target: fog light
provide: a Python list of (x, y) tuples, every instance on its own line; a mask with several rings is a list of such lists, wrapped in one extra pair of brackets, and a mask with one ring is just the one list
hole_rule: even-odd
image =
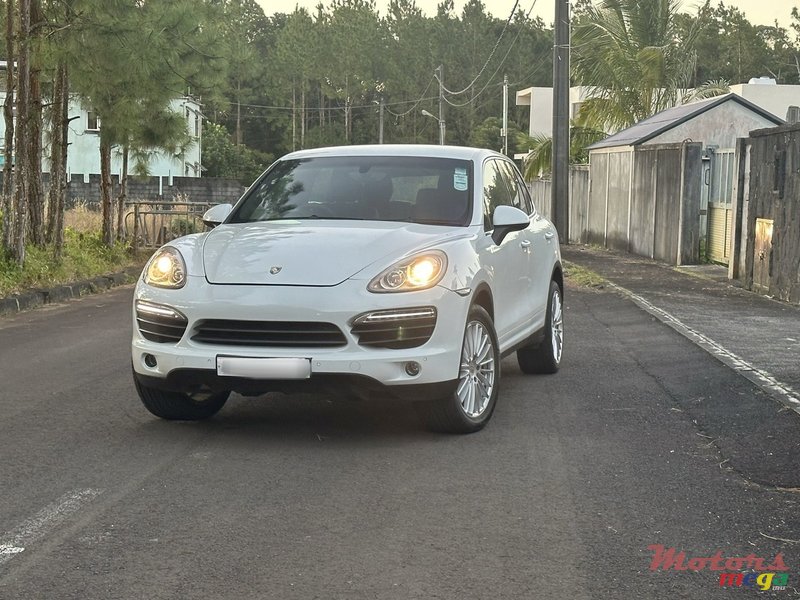
[(412, 361), (405, 363), (405, 372), (410, 376), (416, 376), (420, 373), (421, 367), (419, 363)]
[(157, 360), (155, 356), (151, 354), (145, 354), (143, 357), (144, 363), (147, 367), (151, 368), (155, 368), (157, 365)]

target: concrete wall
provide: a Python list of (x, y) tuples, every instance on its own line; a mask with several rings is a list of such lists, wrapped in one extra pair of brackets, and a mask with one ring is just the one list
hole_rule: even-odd
[[(586, 230), (585, 225), (588, 213), (589, 169), (588, 165), (570, 165), (570, 243), (586, 243)], [(527, 184), (537, 211), (548, 219), (552, 220), (551, 207), (551, 196), (552, 182), (548, 179), (537, 179)]]
[(586, 224), (588, 220), (589, 196), (589, 165), (572, 165), (570, 168), (570, 243), (586, 243)]
[[(588, 217), (584, 225), (574, 220), (571, 224), (571, 237), (579, 240), (633, 253), (673, 264), (693, 264), (699, 261), (699, 227), (702, 172), (702, 145), (698, 143), (638, 147), (634, 150), (628, 147), (597, 150), (590, 153), (588, 208)], [(579, 201), (573, 197), (573, 204)]]
[[(171, 177), (148, 177), (146, 178), (129, 178), (128, 187), (128, 201), (141, 200), (156, 200), (160, 199), (171, 200), (176, 197), (187, 201), (208, 204), (235, 202), (247, 188), (235, 180), (213, 178)], [(68, 185), (66, 203), (68, 208), (79, 202), (86, 202), (90, 204), (100, 204), (100, 175), (91, 175), (85, 179), (80, 175), (73, 175)], [(114, 194), (118, 193), (118, 176), (112, 176), (112, 183), (114, 187)], [(49, 186), (49, 177), (46, 173), (43, 177), (45, 191)], [(2, 185), (2, 172), (0, 172), (0, 185)]]
[[(688, 140), (702, 141), (705, 146), (716, 146), (722, 149), (733, 148), (737, 138), (748, 135), (750, 131), (774, 126), (773, 122), (759, 115), (748, 108), (734, 101), (728, 101), (692, 118), (691, 120), (677, 126), (645, 143), (646, 145), (675, 144)], [(800, 89), (796, 100), (800, 103)]]
[(753, 132), (745, 144), (750, 145), (749, 160), (749, 181), (746, 189), (742, 219), (743, 245), (745, 253), (744, 268), (744, 282), (747, 287), (753, 288), (756, 218), (773, 219), (773, 230), (768, 293), (783, 300), (800, 304), (800, 125), (795, 124)]

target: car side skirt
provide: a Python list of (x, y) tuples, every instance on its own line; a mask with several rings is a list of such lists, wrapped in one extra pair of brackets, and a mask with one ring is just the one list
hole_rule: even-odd
[(530, 346), (535, 347), (540, 345), (545, 340), (545, 327), (542, 327), (529, 336), (505, 349), (501, 353), (501, 357), (504, 358), (512, 354), (522, 348)]

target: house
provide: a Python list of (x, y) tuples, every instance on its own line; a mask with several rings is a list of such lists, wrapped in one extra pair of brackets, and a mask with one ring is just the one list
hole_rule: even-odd
[[(529, 135), (543, 135), (548, 136), (552, 135), (553, 93), (553, 87), (530, 87), (516, 92), (516, 106), (529, 106)], [(576, 117), (583, 101), (592, 96), (592, 88), (583, 86), (574, 86), (569, 89), (569, 100), (570, 106), (569, 115), (571, 119)]]
[(748, 137), (737, 141), (737, 174), (733, 204), (734, 235), (729, 266), (729, 278), (742, 280), (744, 287), (800, 305), (800, 123), (791, 123), (778, 127), (753, 131)]
[[(773, 78), (754, 78), (746, 84), (730, 85), (730, 91), (769, 112), (773, 115), (782, 119), (786, 118), (789, 107), (800, 105), (800, 85), (778, 85)], [(551, 87), (530, 87), (516, 92), (516, 106), (529, 106), (529, 134), (551, 136), (552, 129), (553, 91)], [(593, 95), (593, 88), (582, 86), (570, 87), (570, 118), (577, 116), (582, 103)]]
[[(75, 175), (82, 175), (86, 182), (90, 176), (100, 174), (100, 129), (102, 125), (98, 117), (75, 96), (69, 100), (68, 115), (71, 120), (69, 125), (67, 173), (69, 181)], [(187, 130), (193, 142), (179, 155), (168, 155), (163, 152), (153, 153), (148, 163), (149, 175), (168, 177), (200, 177), (201, 169), (202, 114), (200, 101), (192, 97), (187, 96), (173, 99), (170, 103), (170, 109), (185, 116)], [(120, 152), (113, 152), (112, 157), (112, 173), (119, 174), (122, 170), (122, 158)], [(49, 171), (49, 151), (46, 146), (47, 136), (46, 131), (43, 137), (43, 167), (45, 172)], [(5, 122), (0, 116), (0, 155), (1, 157), (5, 131)], [(5, 101), (6, 93), (4, 89), (0, 89), (0, 106)], [(0, 61), (0, 73), (4, 73), (7, 65), (6, 61)], [(4, 87), (5, 77), (0, 75), (0, 84)]]
[[(201, 177), (201, 156), (202, 122), (201, 106), (198, 100), (189, 96), (173, 99), (170, 103), (170, 109), (176, 113), (184, 114), (187, 130), (193, 142), (180, 155), (168, 155), (163, 152), (153, 153), (148, 163), (148, 173), (153, 176), (166, 176)], [(81, 105), (78, 99), (71, 99), (68, 113), (71, 118), (78, 117), (69, 124), (68, 174), (81, 174), (87, 177), (92, 174), (100, 174), (100, 157), (99, 152), (101, 123), (95, 114)], [(120, 152), (113, 152), (112, 157), (112, 173), (122, 173), (122, 157)], [(0, 122), (0, 137), (4, 130), (5, 124)], [(44, 167), (46, 172), (49, 166), (45, 155)], [(4, 95), (0, 94), (0, 101)]]
[(699, 261), (701, 244), (706, 246), (712, 259), (727, 262), (730, 252), (730, 241), (733, 235), (731, 202), (736, 161), (734, 148), (738, 138), (746, 137), (750, 131), (783, 124), (782, 119), (737, 95), (732, 93), (668, 109), (615, 134), (589, 147), (588, 185), (582, 185), (583, 194), (571, 194), (570, 240), (594, 243), (675, 264), (691, 264)]

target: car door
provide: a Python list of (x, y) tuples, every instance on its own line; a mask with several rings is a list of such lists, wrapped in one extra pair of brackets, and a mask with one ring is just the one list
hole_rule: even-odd
[(503, 162), (512, 192), (520, 206), (531, 218), (531, 224), (524, 234), (531, 245), (527, 256), (526, 295), (527, 305), (521, 309), (527, 316), (527, 322), (533, 322), (536, 329), (544, 322), (548, 297), (550, 280), (555, 256), (554, 245), (558, 243), (551, 224), (538, 213), (533, 205), (527, 187), (515, 166), (509, 160)]
[(528, 259), (531, 243), (526, 230), (509, 233), (498, 246), (491, 240), (492, 218), (495, 207), (503, 205), (514, 206), (515, 199), (512, 195), (504, 169), (499, 159), (487, 159), (484, 164), (482, 173), (484, 224), (485, 234), (480, 244), (479, 251), (480, 259), (486, 271), (492, 277), (492, 291), (494, 300), (495, 327), (501, 348), (505, 346), (524, 325), (529, 312), (526, 306)]

